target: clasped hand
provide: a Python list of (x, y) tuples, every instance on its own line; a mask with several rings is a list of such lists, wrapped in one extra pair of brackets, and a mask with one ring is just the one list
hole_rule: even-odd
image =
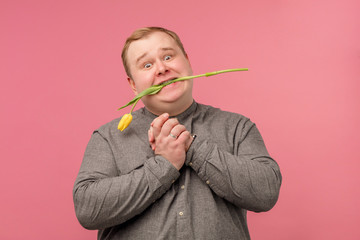
[(186, 153), (190, 146), (193, 140), (193, 138), (184, 125), (181, 125), (176, 118), (169, 118), (169, 113), (165, 113), (154, 119), (148, 131), (148, 136), (149, 142), (152, 148), (156, 155), (160, 155), (166, 159), (171, 163), (179, 170), (183, 165), (185, 163)]

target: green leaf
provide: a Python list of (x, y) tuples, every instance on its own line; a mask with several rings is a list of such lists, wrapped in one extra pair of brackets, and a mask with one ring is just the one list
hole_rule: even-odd
[(144, 96), (147, 95), (152, 95), (157, 93), (165, 86), (159, 85), (154, 85), (146, 89), (140, 93), (138, 95), (125, 105), (119, 108), (118, 110), (122, 109), (134, 103)]

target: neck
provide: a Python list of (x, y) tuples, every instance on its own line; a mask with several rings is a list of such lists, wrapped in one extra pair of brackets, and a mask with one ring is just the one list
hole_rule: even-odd
[(149, 108), (150, 107), (145, 106), (148, 111), (158, 116), (164, 113), (168, 113), (170, 117), (171, 116), (176, 116), (182, 113), (187, 109), (190, 107), (193, 102), (193, 99), (190, 99), (192, 100), (184, 104), (185, 103), (164, 103), (162, 106)]

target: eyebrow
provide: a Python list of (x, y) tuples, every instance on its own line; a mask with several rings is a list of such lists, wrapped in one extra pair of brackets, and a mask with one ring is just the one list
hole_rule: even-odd
[[(141, 60), (142, 59), (146, 57), (147, 55), (147, 53), (145, 53), (143, 54), (136, 59), (136, 64), (140, 62)], [(159, 49), (163, 51), (174, 50), (174, 48), (169, 47), (166, 47)]]
[(174, 48), (168, 47), (164, 48), (161, 48), (161, 50), (165, 51), (170, 50), (174, 50)]
[(137, 58), (136, 63), (137, 65), (141, 60), (142, 59), (148, 54), (146, 53), (143, 54), (139, 57)]

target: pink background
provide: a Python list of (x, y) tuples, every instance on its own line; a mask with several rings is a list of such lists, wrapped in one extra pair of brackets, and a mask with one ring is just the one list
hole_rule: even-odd
[(360, 5), (358, 0), (328, 0), (220, 1), (196, 1), (192, 0), (172, 1), (122, 1), (118, 0), (90, 1), (23, 1), (1, 0), (0, 5), (0, 21), (1, 123), (0, 148), (1, 158), (0, 239), (8, 240), (15, 239), (96, 239), (96, 232), (83, 229), (78, 223), (73, 210), (72, 187), (82, 160), (83, 152), (93, 130), (105, 123), (126, 113), (129, 109), (120, 112), (115, 110), (133, 97), (127, 84), (120, 57), (121, 48), (126, 37), (137, 27), (159, 25), (172, 29), (180, 35), (191, 60), (195, 74), (236, 67), (249, 67), (249, 72), (230, 73), (215, 77), (195, 79), (194, 97), (197, 101), (246, 115), (257, 123), (270, 152), (280, 165), (284, 177), (279, 202), (270, 212), (258, 214), (249, 213), (249, 227), (253, 239), (295, 240), (312, 239), (360, 239), (360, 189), (359, 185), (360, 157), (360, 82)]

